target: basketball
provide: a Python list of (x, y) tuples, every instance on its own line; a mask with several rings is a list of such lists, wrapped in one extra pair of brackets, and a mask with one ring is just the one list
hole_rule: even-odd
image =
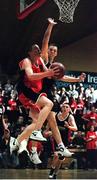
[(56, 67), (58, 67), (59, 71), (59, 74), (54, 77), (57, 79), (59, 79), (63, 77), (65, 73), (65, 67), (62, 63), (56, 62), (54, 63), (52, 63), (50, 67), (52, 69)]

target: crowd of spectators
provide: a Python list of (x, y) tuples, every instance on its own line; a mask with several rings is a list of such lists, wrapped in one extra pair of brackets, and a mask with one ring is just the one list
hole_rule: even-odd
[[(80, 84), (76, 86), (76, 84), (71, 84), (67, 87), (57, 87), (55, 84), (51, 90), (51, 98), (55, 105), (53, 110), (57, 113), (60, 109), (60, 105), (64, 102), (69, 104), (71, 108), (72, 114), (73, 114), (78, 128), (78, 132), (70, 132), (69, 135), (69, 143), (68, 147), (71, 148), (75, 148), (84, 149), (86, 153), (85, 157), (80, 157), (79, 163), (83, 159), (82, 163), (79, 166), (79, 168), (94, 168), (97, 169), (97, 164), (95, 156), (97, 156), (97, 103), (95, 95), (95, 90), (90, 84), (86, 89), (80, 82)], [(33, 168), (35, 167), (27, 158), (26, 161), (23, 165), (22, 160), (16, 153), (11, 154), (9, 146), (10, 146), (10, 141), (13, 141), (17, 136), (17, 135), (21, 133), (26, 126), (26, 125), (31, 123), (31, 119), (28, 115), (28, 110), (25, 110), (25, 109), (20, 103), (18, 99), (18, 95), (16, 90), (15, 87), (9, 79), (5, 84), (0, 83), (0, 159), (1, 163), (0, 164), (0, 168), (14, 168), (29, 167)], [(50, 132), (45, 131), (45, 125), (43, 131), (47, 139), (47, 143), (38, 143), (38, 147), (37, 148), (40, 155), (40, 159), (42, 160), (42, 165), (39, 165), (38, 168), (46, 168), (48, 164), (48, 160), (52, 155), (54, 151), (54, 141), (52, 135), (52, 133)], [(83, 167), (83, 161), (85, 162), (85, 166)]]

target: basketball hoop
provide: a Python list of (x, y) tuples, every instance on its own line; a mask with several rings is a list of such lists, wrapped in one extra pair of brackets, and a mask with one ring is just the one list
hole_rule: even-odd
[(60, 21), (68, 23), (72, 23), (73, 21), (74, 13), (77, 6), (80, 0), (54, 0), (54, 1), (57, 5), (59, 9), (59, 14), (60, 12), (59, 19)]

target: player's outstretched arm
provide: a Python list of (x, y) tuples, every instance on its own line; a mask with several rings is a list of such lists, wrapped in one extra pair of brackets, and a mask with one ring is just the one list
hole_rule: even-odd
[(45, 32), (42, 43), (41, 56), (44, 60), (46, 62), (48, 62), (48, 46), (51, 34), (53, 27), (53, 26), (57, 24), (54, 20), (55, 19), (49, 18), (48, 19), (49, 24)]
[(85, 78), (86, 78), (86, 74), (84, 73), (82, 73), (79, 77), (75, 78), (77, 77), (65, 76), (65, 75), (59, 80), (66, 82), (84, 82)]

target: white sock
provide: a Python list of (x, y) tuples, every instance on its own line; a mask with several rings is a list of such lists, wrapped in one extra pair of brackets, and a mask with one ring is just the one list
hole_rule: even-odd
[(55, 169), (55, 166), (52, 165), (51, 168), (54, 169)]
[(63, 143), (64, 142), (62, 142), (58, 144), (58, 148), (60, 146), (64, 148), (65, 147)]

